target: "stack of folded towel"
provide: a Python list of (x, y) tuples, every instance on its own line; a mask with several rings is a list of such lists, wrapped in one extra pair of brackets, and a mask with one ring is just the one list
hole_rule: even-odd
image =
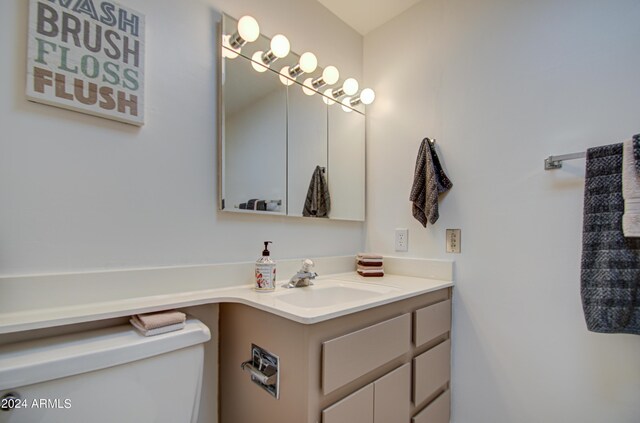
[(183, 313), (176, 310), (170, 310), (153, 313), (133, 315), (129, 322), (145, 336), (151, 336), (179, 330), (183, 329), (185, 325), (186, 315)]
[(384, 276), (383, 259), (383, 255), (373, 254), (369, 254), (361, 253), (357, 255), (357, 271), (361, 276), (370, 277), (379, 277)]

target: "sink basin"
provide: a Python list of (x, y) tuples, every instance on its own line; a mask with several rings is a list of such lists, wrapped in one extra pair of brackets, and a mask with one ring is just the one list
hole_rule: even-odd
[(318, 308), (332, 306), (352, 302), (364, 300), (368, 300), (398, 291), (400, 289), (389, 286), (326, 280), (317, 280), (315, 285), (302, 288), (294, 288), (282, 291), (277, 296), (278, 300), (290, 305), (298, 307), (311, 308)]

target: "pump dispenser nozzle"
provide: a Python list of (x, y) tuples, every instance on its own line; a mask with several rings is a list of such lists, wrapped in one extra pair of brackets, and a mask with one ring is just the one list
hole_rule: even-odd
[(270, 241), (264, 241), (264, 249), (262, 253), (262, 256), (270, 256), (270, 251), (268, 249), (268, 244), (273, 243)]

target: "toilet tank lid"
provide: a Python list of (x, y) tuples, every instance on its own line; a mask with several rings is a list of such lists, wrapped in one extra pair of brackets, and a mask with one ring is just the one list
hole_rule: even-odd
[(10, 389), (110, 367), (146, 358), (206, 342), (211, 338), (209, 328), (197, 319), (187, 319), (184, 329), (155, 336), (145, 337), (129, 325), (125, 325), (11, 344), (0, 347), (0, 390)]

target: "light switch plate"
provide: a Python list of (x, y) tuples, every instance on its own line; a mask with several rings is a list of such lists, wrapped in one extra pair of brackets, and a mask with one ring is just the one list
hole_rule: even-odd
[(446, 229), (446, 253), (461, 253), (461, 229)]

